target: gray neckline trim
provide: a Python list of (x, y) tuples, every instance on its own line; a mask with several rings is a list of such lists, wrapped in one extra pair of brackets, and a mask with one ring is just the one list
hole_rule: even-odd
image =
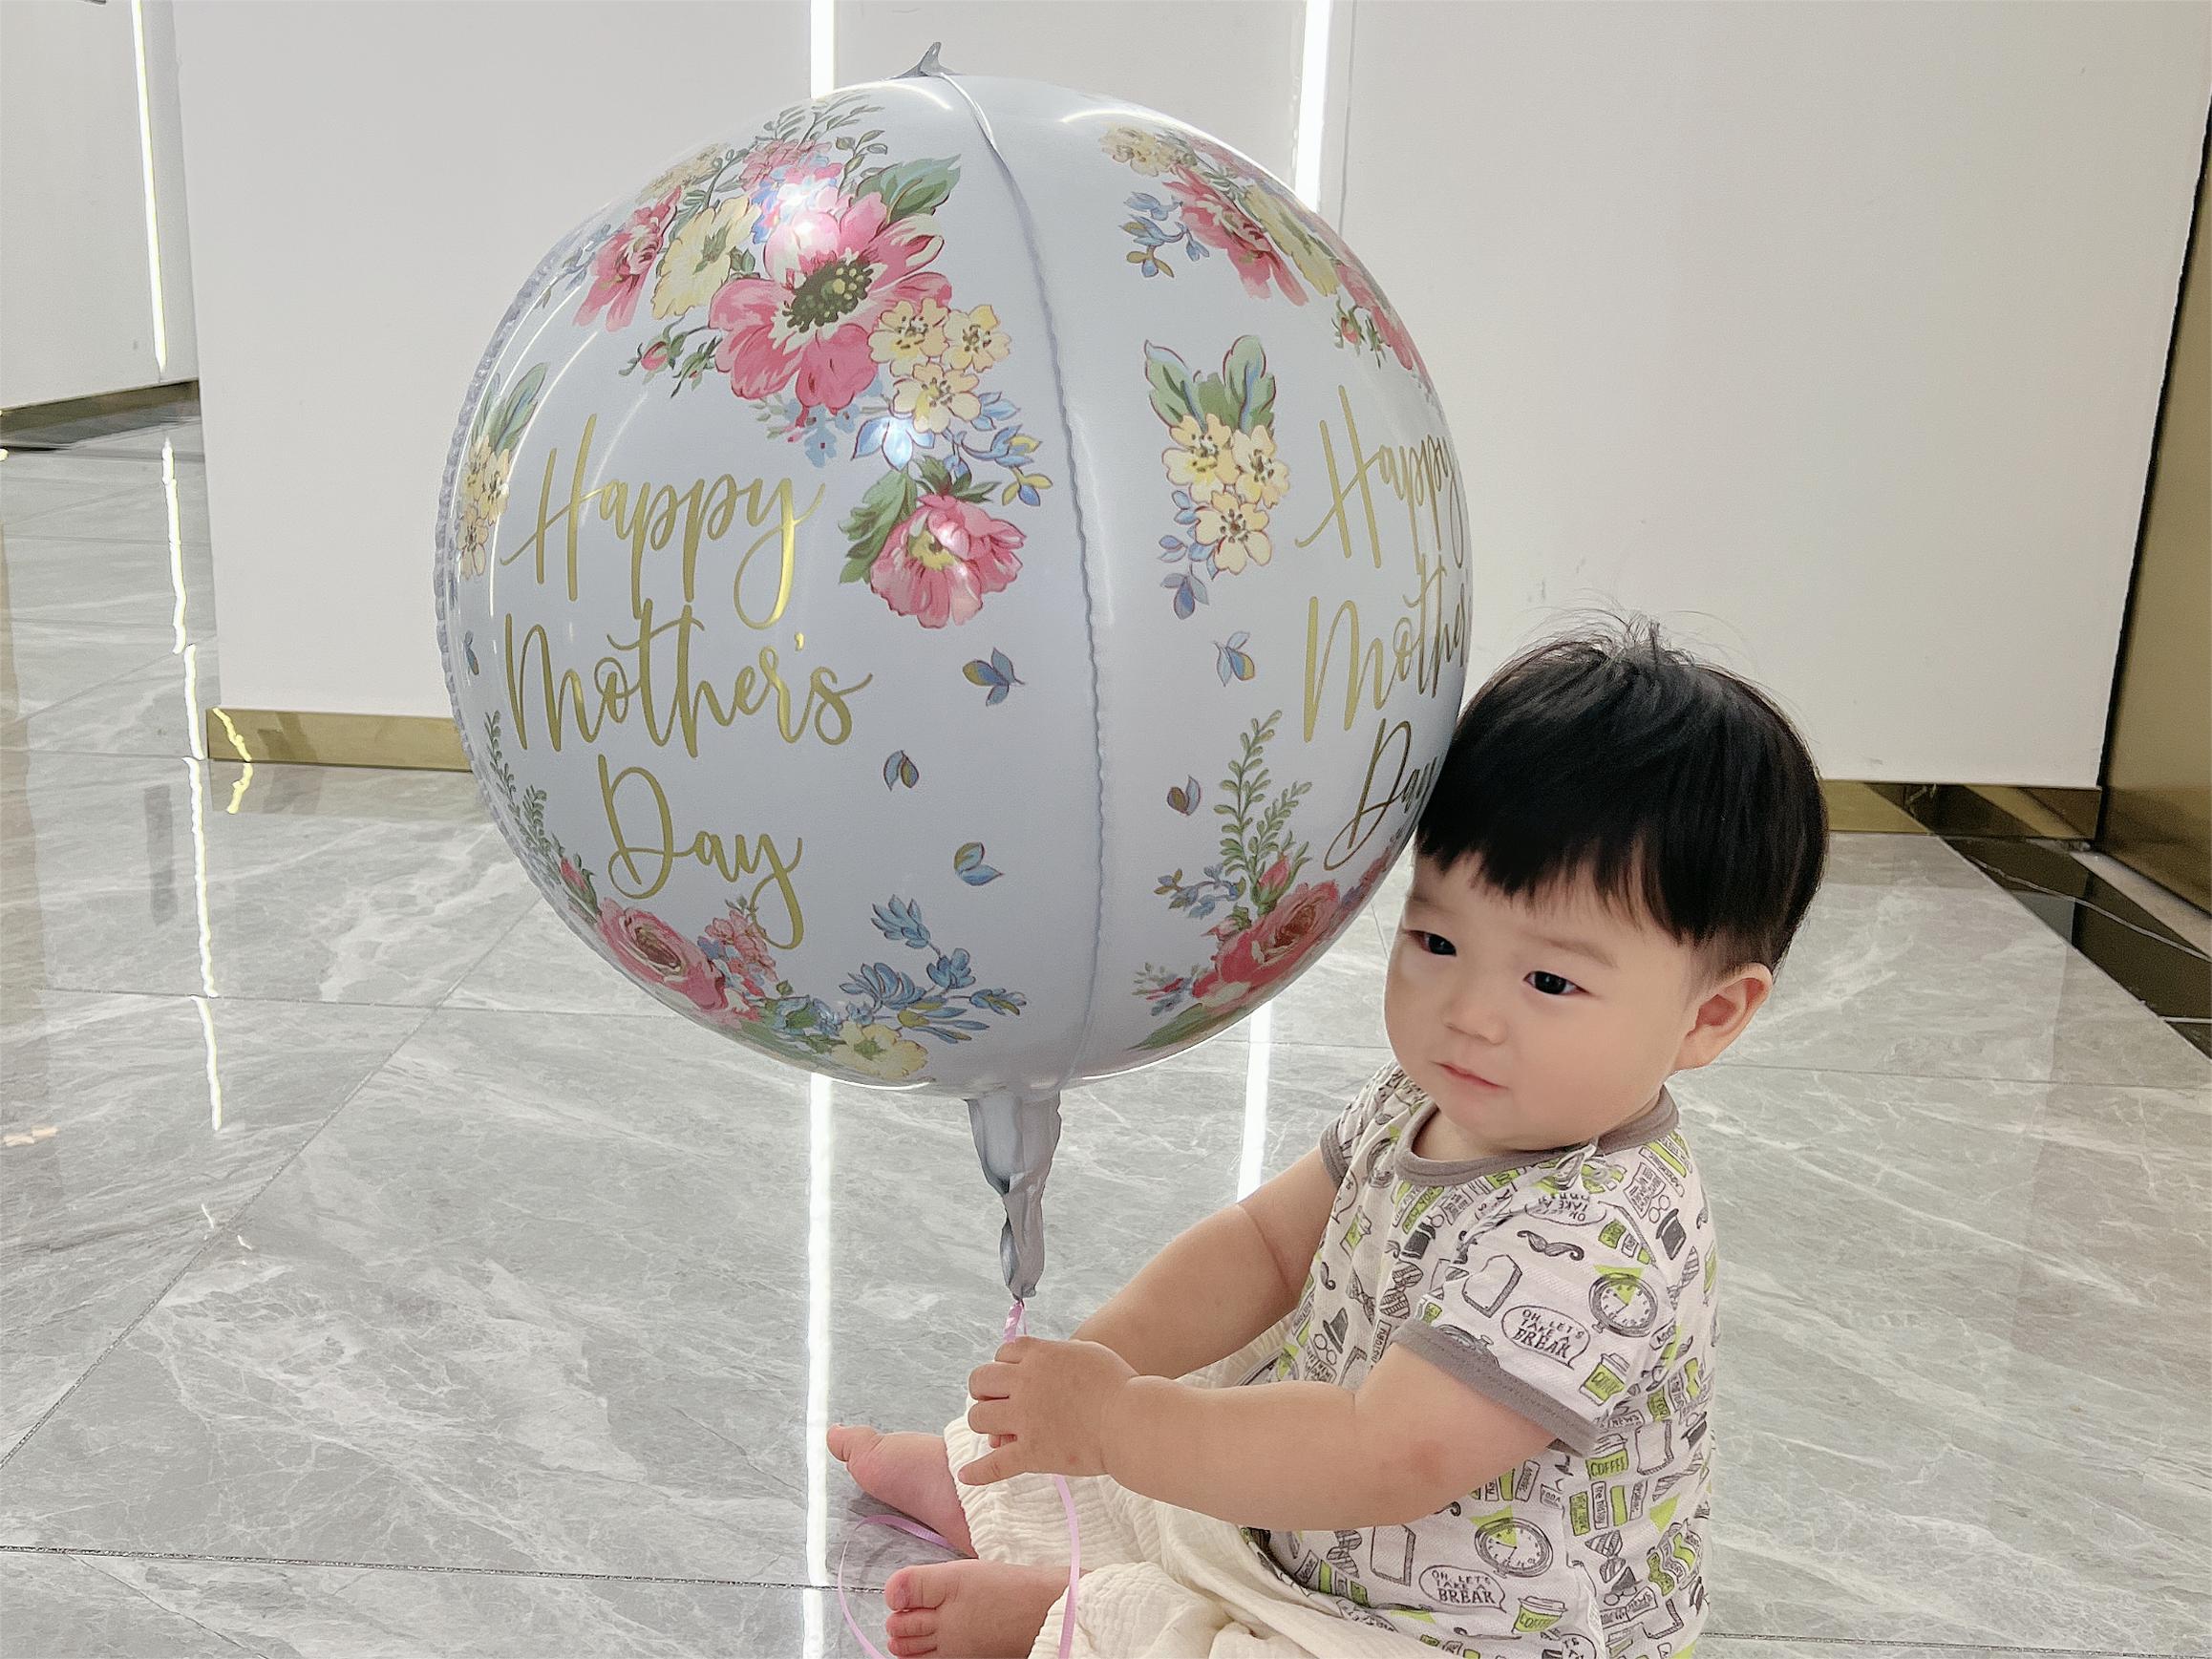
[[(1529, 1167), (1576, 1149), (1572, 1146), (1464, 1160), (1438, 1160), (1416, 1156), (1412, 1150), (1429, 1117), (1439, 1110), (1435, 1101), (1425, 1096), (1398, 1140), (1394, 1170), (1402, 1178), (1430, 1187), (1457, 1185), (1495, 1173)], [(1670, 1091), (1663, 1087), (1650, 1109), (1612, 1130), (1589, 1144), (1600, 1155), (1625, 1151), (1656, 1141), (1676, 1128), (1680, 1117)]]

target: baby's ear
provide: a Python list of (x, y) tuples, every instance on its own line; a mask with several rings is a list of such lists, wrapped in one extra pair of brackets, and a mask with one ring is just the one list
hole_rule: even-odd
[(1692, 1021), (1679, 1047), (1673, 1069), (1677, 1071), (1694, 1069), (1712, 1063), (1732, 1045), (1771, 993), (1774, 982), (1772, 970), (1763, 965), (1755, 963), (1735, 968), (1712, 986), (1692, 1011)]

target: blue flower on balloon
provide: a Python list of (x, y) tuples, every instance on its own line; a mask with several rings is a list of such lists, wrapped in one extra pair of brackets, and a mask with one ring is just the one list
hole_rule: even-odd
[(878, 1010), (906, 1008), (921, 998), (922, 992), (919, 987), (904, 974), (885, 964), (879, 963), (862, 968), (841, 984), (840, 989), (851, 996), (870, 1000)]
[(918, 451), (933, 451), (938, 442), (932, 435), (920, 429), (912, 419), (887, 412), (870, 417), (859, 429), (853, 453), (856, 459), (880, 452), (890, 466), (903, 470), (910, 464)]
[(819, 469), (837, 457), (854, 427), (854, 418), (849, 411), (833, 414), (818, 408), (805, 425), (802, 447), (811, 464)]

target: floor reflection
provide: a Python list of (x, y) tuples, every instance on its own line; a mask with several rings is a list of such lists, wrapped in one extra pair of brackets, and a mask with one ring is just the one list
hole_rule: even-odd
[[(843, 1555), (857, 1592), (933, 1551), (875, 1527), (822, 1440), (836, 1417), (934, 1430), (1004, 1321), (996, 1200), (981, 1179), (966, 1116), (920, 1097), (811, 1083), (670, 1013), (614, 976), (536, 899), (462, 776), (210, 761), (202, 726), (222, 674), (195, 425), (0, 460), (0, 1598), (10, 1652), (426, 1654), (857, 1655), (829, 1588)], [(1837, 838), (1828, 882), (1769, 1010), (1733, 1054), (1678, 1086), (1733, 1265), (1723, 1361), (1714, 1659), (1812, 1649), (1849, 1659), (2018, 1648), (2184, 1653), (2205, 1648), (2212, 1510), (2201, 1314), (2212, 1293), (2212, 1067), (2201, 1048), (2204, 950), (2050, 849), (1872, 834)], [(1236, 1032), (1161, 1064), (1069, 1093), (1037, 1329), (1063, 1335), (1174, 1234), (1302, 1157), (1387, 1053), (1376, 1009), (1390, 929), (1363, 917), (1310, 972)], [(1403, 871), (1383, 883), (1376, 918), (1403, 898)]]

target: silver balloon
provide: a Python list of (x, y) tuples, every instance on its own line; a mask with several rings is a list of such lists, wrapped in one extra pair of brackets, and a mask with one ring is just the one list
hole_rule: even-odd
[(1041, 1196), (1066, 1087), (1159, 1060), (1224, 1028), (1284, 988), (1351, 920), (1408, 838), (1462, 698), (1468, 617), (1467, 530), (1456, 457), (1417, 353), (1372, 279), (1328, 226), (1246, 158), (1161, 115), (1031, 82), (950, 76), (927, 61), (909, 78), (842, 90), (685, 155), (555, 245), (496, 331), (461, 410), (439, 507), (436, 576), (439, 643), (461, 736), (497, 820), (548, 901), (591, 946), (669, 1005), (747, 1045), (853, 1084), (941, 1091), (969, 1100), (979, 1151), (1008, 1207), (1007, 1278), (1024, 1295), (1042, 1272)]

